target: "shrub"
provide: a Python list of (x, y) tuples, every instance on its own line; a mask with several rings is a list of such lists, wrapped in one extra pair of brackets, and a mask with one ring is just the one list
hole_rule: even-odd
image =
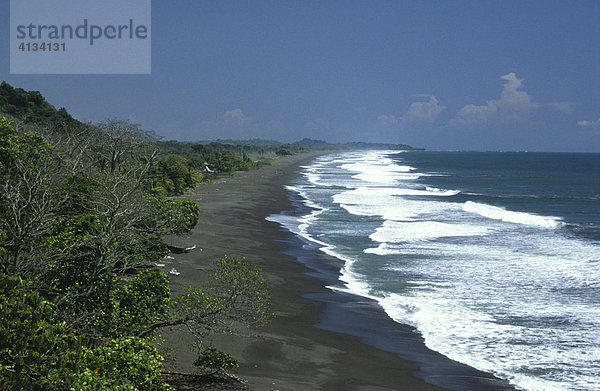
[(211, 346), (201, 347), (201, 352), (198, 358), (194, 361), (194, 365), (208, 372), (212, 375), (219, 373), (226, 373), (226, 370), (236, 368), (239, 366), (237, 361), (231, 355), (219, 351), (215, 348)]

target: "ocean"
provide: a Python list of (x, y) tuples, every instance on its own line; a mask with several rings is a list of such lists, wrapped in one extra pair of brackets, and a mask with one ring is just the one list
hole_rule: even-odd
[(287, 188), (302, 201), (302, 213), (270, 218), (342, 262), (338, 284), (329, 286), (332, 291), (350, 293), (376, 300), (393, 321), (415, 327), (428, 348), (455, 360), (508, 381), (520, 390), (600, 390), (600, 154), (406, 151), (351, 151), (325, 155), (302, 167), (301, 176)]

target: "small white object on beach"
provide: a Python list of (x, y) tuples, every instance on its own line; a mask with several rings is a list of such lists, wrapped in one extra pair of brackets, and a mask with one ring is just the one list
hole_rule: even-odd
[(167, 255), (163, 257), (165, 258), (163, 259), (173, 260), (174, 258), (174, 257)]
[(155, 263), (153, 264), (157, 267), (165, 267), (165, 264), (163, 263)]
[(180, 271), (179, 273), (175, 268), (172, 268), (169, 272), (169, 274), (177, 276), (180, 275)]
[(194, 245), (191, 247), (185, 248), (181, 251), (184, 253), (186, 253), (195, 249), (196, 247), (196, 245)]

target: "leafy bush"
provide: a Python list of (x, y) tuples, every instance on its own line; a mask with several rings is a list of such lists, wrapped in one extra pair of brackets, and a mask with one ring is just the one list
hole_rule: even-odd
[(193, 169), (189, 169), (188, 160), (183, 156), (174, 154), (170, 154), (161, 157), (158, 163), (154, 168), (153, 177), (154, 177), (152, 185), (153, 189), (158, 192), (164, 191), (168, 195), (177, 195), (182, 194), (187, 189), (191, 188), (199, 182), (194, 182), (200, 179)]
[(36, 293), (28, 292), (26, 284), (21, 279), (0, 274), (0, 383), (4, 390), (60, 389), (61, 384), (67, 389), (72, 375), (77, 371), (84, 349), (79, 345), (77, 337), (69, 330), (64, 322), (53, 323), (50, 319), (52, 307)]
[(198, 358), (194, 361), (194, 365), (211, 374), (224, 373), (229, 369), (233, 369), (239, 366), (237, 361), (233, 357), (226, 353), (221, 352), (211, 346), (206, 347), (201, 347), (201, 352)]
[[(163, 359), (149, 342), (135, 337), (114, 339), (108, 343), (87, 352), (86, 359), (87, 368), (96, 376), (96, 386), (100, 386), (100, 389), (115, 389), (147, 391), (168, 391), (173, 389), (164, 382), (160, 370)], [(81, 383), (83, 379), (76, 379)]]
[(166, 274), (160, 270), (155, 268), (151, 268), (142, 271), (128, 284), (119, 298), (120, 306), (121, 327), (123, 331), (134, 335), (139, 333), (153, 323), (166, 320), (169, 316), (169, 297), (170, 293), (169, 284), (169, 280)]
[(42, 123), (49, 122), (58, 123), (62, 122), (71, 123), (75, 121), (67, 112), (64, 108), (58, 110), (44, 99), (39, 91), (26, 91), (20, 88), (14, 88), (4, 81), (0, 85), (0, 112), (22, 118), (27, 122), (32, 123)]
[(171, 389), (163, 380), (160, 370), (162, 358), (149, 342), (135, 337), (116, 339), (92, 349), (87, 348), (76, 334), (68, 328), (65, 322), (55, 322), (51, 320), (52, 306), (35, 292), (29, 291), (26, 283), (20, 279), (0, 274), (0, 382), (3, 390), (42, 390), (137, 391), (166, 391)]

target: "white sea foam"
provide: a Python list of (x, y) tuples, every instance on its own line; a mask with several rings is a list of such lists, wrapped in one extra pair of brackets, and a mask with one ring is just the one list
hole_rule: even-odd
[(410, 166), (393, 164), (390, 159), (386, 159), (385, 161), (379, 160), (372, 161), (368, 163), (362, 162), (343, 164), (337, 167), (350, 171), (370, 173), (374, 173), (382, 171), (390, 173), (402, 172), (403, 173), (412, 171), (416, 170), (415, 168)]
[(386, 156), (394, 151), (372, 151), (345, 162), (337, 167), (341, 169), (355, 173), (352, 177), (367, 183), (380, 184), (393, 184), (402, 181), (418, 179), (423, 174), (415, 173), (410, 173), (416, 168), (406, 165), (398, 165), (391, 159)]
[(297, 234), (301, 233), (298, 227), (298, 218), (294, 216), (285, 215), (281, 214), (273, 214), (266, 217), (265, 220), (272, 222), (274, 222), (279, 224), (291, 232)]
[(324, 209), (322, 206), (315, 202), (310, 199), (307, 192), (296, 186), (286, 186), (286, 189), (290, 191), (296, 192), (302, 198), (302, 202), (307, 206), (314, 209), (320, 209), (318, 210)]
[[(372, 187), (362, 186), (349, 191), (346, 191), (334, 197), (334, 202), (351, 202), (355, 204), (366, 203), (373, 203), (368, 198), (375, 196), (450, 196), (458, 194), (459, 190), (435, 190), (437, 191), (415, 189), (411, 188), (395, 187)], [(356, 196), (350, 201), (345, 201), (344, 197), (351, 197)]]
[(563, 225), (559, 218), (550, 216), (543, 216), (521, 212), (509, 211), (503, 208), (475, 202), (471, 201), (468, 201), (463, 204), (463, 210), (468, 212), (475, 213), (488, 218), (518, 224), (537, 226), (545, 228), (557, 228)]
[[(427, 345), (453, 359), (498, 375), (527, 390), (564, 389), (596, 389), (592, 384), (600, 385), (590, 371), (590, 364), (600, 359), (599, 339), (600, 335), (596, 325), (600, 310), (577, 302), (554, 303), (547, 295), (578, 284), (574, 276), (564, 281), (563, 272), (576, 264), (575, 260), (565, 260), (566, 266), (544, 273), (543, 263), (563, 261), (529, 256), (507, 264), (494, 261), (497, 256), (511, 259), (510, 249), (503, 251), (492, 251), (490, 257), (486, 256), (486, 248), (481, 247), (478, 251), (480, 261), (473, 265), (469, 262), (457, 263), (451, 251), (440, 249), (451, 262), (442, 262), (422, 271), (432, 278), (446, 278), (451, 284), (408, 281), (421, 286), (412, 287), (410, 294), (384, 293), (379, 302), (389, 315), (398, 322), (413, 325), (422, 333)], [(560, 373), (564, 365), (581, 367), (583, 372), (578, 376), (568, 380), (563, 377), (540, 378), (530, 373), (535, 371)], [(562, 319), (574, 325), (553, 328), (554, 319)], [(410, 273), (410, 268), (397, 266), (396, 273)]]
[(420, 179), (419, 178), (424, 175), (420, 174), (400, 173), (391, 174), (388, 172), (375, 172), (371, 173), (360, 173), (352, 176), (352, 178), (355, 178), (365, 182), (384, 184), (393, 184), (403, 180), (403, 181)]
[(344, 265), (340, 271), (340, 275), (339, 279), (344, 283), (349, 293), (373, 299), (377, 298), (371, 294), (371, 288), (365, 277), (353, 270), (353, 266), (356, 261), (355, 259), (343, 255), (336, 251), (335, 246), (327, 245), (319, 249), (326, 254), (339, 259), (345, 262)]
[(480, 226), (455, 224), (432, 221), (414, 221), (410, 222), (386, 221), (369, 237), (374, 241), (382, 243), (396, 243), (417, 241), (428, 240), (445, 237), (456, 237), (484, 235), (489, 232), (489, 228)]
[[(590, 374), (590, 363), (600, 359), (600, 335), (597, 322), (600, 317), (600, 310), (578, 296), (566, 296), (560, 302), (556, 301), (563, 291), (580, 292), (593, 286), (592, 281), (600, 279), (600, 271), (582, 267), (582, 260), (599, 251), (599, 247), (564, 238), (556, 238), (551, 245), (544, 238), (530, 237), (527, 254), (500, 241), (495, 248), (488, 245), (438, 244), (432, 247), (430, 254), (435, 260), (435, 247), (441, 258), (435, 262), (419, 265), (419, 270), (428, 277), (423, 281), (429, 289), (413, 289), (410, 295), (393, 294), (381, 303), (389, 314), (399, 322), (412, 324), (422, 332), (428, 346), (456, 360), (499, 375), (528, 390), (558, 389), (567, 389), (564, 378), (542, 379), (522, 371), (544, 362), (540, 371), (550, 371), (553, 367), (558, 374), (565, 366), (576, 365), (589, 371), (571, 380), (573, 389), (592, 389), (591, 384), (600, 385)], [(562, 254), (537, 253), (546, 246), (564, 249)], [(404, 264), (388, 270), (401, 274), (412, 273)], [(427, 279), (435, 281), (446, 279), (451, 285), (429, 285)], [(573, 326), (555, 325), (555, 319), (563, 319)], [(509, 237), (510, 243), (518, 239)]]
[[(432, 201), (425, 202), (401, 197), (403, 195), (415, 195), (415, 192), (421, 191), (408, 189), (385, 187), (381, 188), (377, 187), (360, 187), (355, 189), (336, 194), (332, 198), (334, 202), (339, 204), (351, 214), (367, 216), (380, 216), (385, 220), (389, 220), (410, 221), (419, 216), (434, 215), (446, 212), (451, 209), (457, 210), (457, 204)], [(432, 192), (428, 192), (428, 195), (442, 195)]]
[[(432, 196), (443, 197), (452, 196), (461, 192), (458, 190), (444, 190), (438, 189), (434, 190), (393, 187), (359, 187), (349, 192), (344, 193), (347, 195), (358, 195), (362, 197), (375, 195), (382, 196)], [(338, 195), (336, 202), (340, 199)]]
[(321, 181), (320, 182), (321, 177), (320, 175), (313, 172), (306, 171), (308, 172), (306, 172), (301, 173), (307, 178), (309, 182), (315, 185), (322, 186), (331, 186)]
[(402, 248), (398, 246), (387, 244), (389, 243), (381, 243), (378, 247), (372, 248), (368, 248), (363, 250), (364, 253), (369, 254), (381, 255), (382, 256), (387, 255), (398, 254), (402, 254)]
[(330, 286), (333, 291), (349, 292), (377, 300), (393, 320), (415, 326), (422, 334), (428, 347), (453, 359), (509, 380), (520, 389), (535, 390), (574, 389), (600, 389), (597, 371), (600, 360), (600, 307), (596, 306), (600, 275), (597, 261), (600, 248), (597, 244), (574, 239), (552, 229), (565, 225), (559, 218), (514, 211), (471, 201), (465, 203), (451, 202), (458, 191), (437, 188), (405, 176), (423, 174), (391, 159), (383, 152), (340, 153), (323, 158), (305, 170), (316, 176), (291, 190), (299, 193), (315, 211), (304, 217), (287, 221), (301, 236), (314, 243), (324, 252), (343, 261), (340, 279), (344, 286)]

